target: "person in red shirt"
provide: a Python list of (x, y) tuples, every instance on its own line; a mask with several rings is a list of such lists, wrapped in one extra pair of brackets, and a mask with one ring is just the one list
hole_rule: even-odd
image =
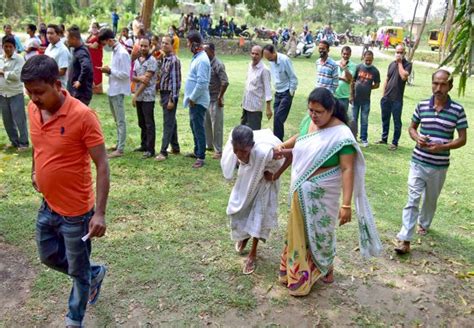
[[(66, 327), (82, 327), (87, 303), (93, 304), (97, 301), (106, 271), (106, 266), (90, 263), (91, 237), (102, 237), (106, 232), (105, 214), (110, 182), (108, 162), (100, 124), (95, 113), (61, 87), (58, 67), (54, 59), (44, 55), (39, 55), (31, 58), (22, 68), (21, 79), (31, 100), (28, 106), (28, 111), (33, 149), (32, 181), (33, 187), (44, 196), (36, 222), (36, 239), (41, 262), (53, 269), (68, 275), (74, 280), (69, 301), (69, 311), (66, 316)], [(94, 194), (90, 161), (91, 157), (96, 167), (96, 198)]]

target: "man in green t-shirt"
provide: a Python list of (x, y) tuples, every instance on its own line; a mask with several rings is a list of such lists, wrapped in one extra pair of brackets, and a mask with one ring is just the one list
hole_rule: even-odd
[[(344, 46), (341, 51), (341, 59), (338, 63), (339, 77), (339, 84), (336, 90), (334, 95), (336, 99), (343, 104), (343, 105), (347, 113), (348, 109), (350, 100), (350, 86), (356, 70), (356, 64), (350, 60), (352, 49), (348, 46)], [(351, 123), (351, 130), (354, 131)]]

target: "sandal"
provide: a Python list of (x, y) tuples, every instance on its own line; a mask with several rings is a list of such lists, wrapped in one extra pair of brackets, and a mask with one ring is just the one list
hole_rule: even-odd
[(252, 274), (255, 270), (256, 266), (255, 263), (255, 259), (247, 258), (244, 265), (243, 272), (244, 275), (248, 275)]
[(241, 240), (236, 242), (235, 244), (235, 248), (236, 252), (240, 255), (242, 255), (249, 239), (248, 237), (247, 239)]
[(88, 302), (90, 305), (94, 305), (98, 300), (100, 295), (101, 287), (102, 284), (104, 280), (107, 270), (105, 266), (103, 266), (103, 269), (104, 271), (102, 279), (92, 288), (91, 289), (90, 295), (94, 295), (91, 299), (90, 297)]
[(334, 274), (333, 267), (331, 267), (328, 271), (326, 275), (322, 278), (322, 281), (327, 284), (332, 284), (334, 281)]
[(422, 235), (420, 236), (425, 236), (427, 233), (427, 229), (424, 228), (420, 225), (418, 225), (417, 234)]

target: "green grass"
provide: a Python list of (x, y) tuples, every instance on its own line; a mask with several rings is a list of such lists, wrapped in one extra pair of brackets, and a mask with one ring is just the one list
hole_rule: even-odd
[[(154, 312), (160, 319), (186, 323), (200, 323), (199, 315), (206, 312), (217, 317), (232, 307), (244, 312), (254, 309), (258, 303), (255, 288), (265, 290), (275, 283), (288, 215), (287, 200), (289, 185), (289, 171), (283, 175), (280, 199), (279, 226), (266, 244), (262, 244), (256, 275), (248, 277), (241, 274), (242, 259), (234, 254), (225, 209), (232, 185), (225, 182), (221, 175), (219, 163), (209, 156), (204, 169), (191, 170), (192, 161), (181, 156), (171, 156), (165, 163), (141, 159), (141, 155), (131, 151), (139, 145), (139, 131), (135, 112), (128, 97), (126, 103), (128, 136), (125, 156), (110, 161), (112, 181), (107, 213), (107, 236), (93, 242), (93, 260), (107, 263), (110, 270), (104, 286), (103, 299), (95, 308), (98, 326), (110, 326), (134, 304)], [(40, 265), (36, 255), (34, 237), (36, 213), (41, 196), (33, 191), (30, 181), (31, 155), (0, 151), (0, 234), (6, 242), (16, 246), (25, 254), (39, 273), (33, 284), (31, 297), (26, 302), (24, 311), (34, 311), (28, 325), (41, 324), (64, 312), (70, 282), (67, 278)], [(413, 144), (406, 131), (416, 103), (431, 95), (430, 80), (432, 70), (417, 66), (415, 86), (406, 88), (403, 115), (403, 132), (398, 152), (388, 152), (386, 147), (373, 145), (363, 150), (367, 164), (367, 191), (385, 247), (389, 250), (392, 246), (390, 242), (400, 228), (402, 209), (406, 201), (408, 168)], [(422, 244), (416, 246), (416, 252), (436, 252), (440, 258), (451, 259), (472, 268), (474, 263), (473, 188), (472, 166), (474, 155), (470, 141), (466, 147), (452, 152), (452, 162), (431, 231)], [(232, 127), (239, 123), (241, 112), (240, 105), (249, 58), (245, 56), (221, 56), (231, 81), (225, 100), (225, 140)], [(315, 68), (314, 59), (293, 59), (300, 82), (286, 126), (286, 137), (296, 133), (300, 121), (306, 113), (306, 97), (314, 86)], [(357, 244), (357, 226), (353, 223), (338, 230), (338, 254), (346, 275), (359, 271), (360, 258), (351, 251)], [(115, 128), (106, 95), (94, 96), (91, 106), (98, 112), (108, 146), (115, 143)], [(178, 131), (182, 152), (191, 151), (193, 146), (187, 109), (178, 108)], [(370, 142), (378, 140), (381, 132), (379, 90), (373, 91), (369, 130)], [(474, 104), (472, 93), (467, 92), (467, 97), (460, 99), (472, 121)], [(157, 149), (160, 145), (162, 129), (161, 107), (156, 106)], [(186, 50), (181, 50), (183, 78), (187, 74), (190, 58)], [(269, 301), (273, 306), (284, 307), (289, 301), (285, 296), (274, 296)], [(384, 77), (389, 61), (375, 60), (375, 64)], [(9, 143), (4, 130), (0, 127), (0, 145)], [(361, 324), (368, 323), (365, 314), (354, 319)], [(272, 125), (264, 119), (263, 127), (268, 129)]]

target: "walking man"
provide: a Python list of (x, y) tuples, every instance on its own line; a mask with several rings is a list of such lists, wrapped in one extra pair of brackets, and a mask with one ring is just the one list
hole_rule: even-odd
[(206, 112), (205, 124), (207, 149), (213, 149), (215, 153), (214, 152), (213, 159), (220, 159), (222, 155), (223, 139), (224, 111), (224, 98), (223, 98), (229, 84), (224, 64), (215, 56), (215, 46), (213, 43), (209, 43), (204, 46), (204, 49), (209, 58), (211, 67), (211, 72), (209, 88), (210, 100), (209, 108)]
[(57, 25), (53, 24), (49, 24), (47, 28), (47, 37), (49, 44), (45, 51), (45, 55), (49, 56), (55, 60), (59, 68), (59, 78), (64, 89), (68, 88), (67, 87), (67, 70), (69, 66), (70, 53), (68, 49), (61, 40), (62, 29)]
[(401, 133), (402, 124), (401, 119), (403, 104), (403, 98), (405, 86), (412, 69), (412, 64), (405, 59), (405, 49), (403, 45), (398, 45), (396, 48), (396, 55), (395, 60), (389, 65), (387, 75), (384, 86), (384, 93), (380, 102), (381, 108), (382, 124), (383, 130), (381, 140), (375, 143), (378, 144), (387, 144), (390, 125), (390, 118), (393, 117), (394, 125), (394, 131), (392, 143), (389, 146), (388, 150), (396, 150), (398, 147), (398, 143)]
[(150, 52), (150, 41), (147, 37), (140, 39), (140, 57), (135, 60), (133, 68), (133, 76), (132, 80), (136, 83), (136, 90), (132, 99), (132, 104), (137, 110), (138, 123), (141, 130), (141, 146), (134, 151), (143, 152), (143, 159), (150, 158), (155, 156), (155, 139), (156, 133), (154, 115), (154, 109), (156, 92), (157, 70), (157, 61)]
[(269, 44), (264, 47), (264, 56), (270, 63), (270, 68), (274, 86), (275, 88), (275, 97), (273, 106), (274, 108), (274, 129), (273, 129), (275, 136), (282, 140), (284, 137), (284, 125), (289, 113), (294, 95), (297, 88), (298, 82), (291, 60), (285, 55), (277, 52), (273, 45)]
[(12, 146), (19, 151), (23, 151), (27, 150), (29, 145), (28, 136), (27, 120), (25, 112), (25, 108), (23, 90), (23, 85), (20, 79), (20, 73), (25, 61), (22, 56), (16, 52), (16, 41), (12, 36), (8, 35), (3, 37), (2, 42), (3, 53), (0, 57), (0, 109), (4, 126)]
[(339, 84), (339, 67), (335, 61), (331, 58), (329, 56), (330, 47), (328, 42), (324, 40), (320, 41), (318, 46), (320, 58), (316, 63), (317, 67), (316, 87), (323, 87), (327, 89), (334, 94)]
[[(60, 81), (58, 66), (54, 60), (44, 55), (37, 55), (27, 61), (21, 72), (21, 78), (31, 99), (28, 108), (33, 149), (32, 184), (36, 191), (41, 192), (43, 199), (37, 216), (36, 229), (36, 241), (41, 262), (52, 269), (68, 275), (72, 278), (73, 284), (69, 299), (69, 310), (65, 318), (67, 327), (82, 327), (87, 304), (96, 304), (107, 269), (104, 265), (93, 264), (90, 260), (92, 238), (104, 236), (106, 229), (105, 217), (109, 186), (109, 169), (102, 131), (96, 114), (89, 108), (64, 90)], [(91, 169), (91, 157), (96, 168), (96, 194), (94, 197)]]
[(162, 39), (162, 50), (165, 54), (161, 68), (159, 85), (160, 93), (160, 101), (163, 112), (163, 133), (160, 153), (155, 159), (158, 161), (163, 161), (167, 159), (168, 155), (168, 147), (171, 143), (171, 154), (180, 154), (180, 146), (178, 140), (176, 114), (177, 107), (181, 85), (181, 62), (173, 52), (174, 40), (171, 36), (164, 36)]
[(72, 62), (69, 69), (67, 89), (74, 98), (78, 99), (86, 105), (89, 105), (92, 98), (93, 76), (93, 67), (89, 51), (82, 41), (80, 31), (77, 26), (73, 26), (68, 29), (67, 41), (69, 46), (73, 48), (72, 58)]
[(353, 106), (352, 105), (353, 123), (356, 138), (357, 138), (359, 114), (360, 112), (360, 136), (362, 147), (368, 147), (368, 121), (370, 110), (370, 99), (372, 90), (379, 88), (380, 82), (380, 74), (377, 68), (372, 65), (374, 56), (372, 50), (367, 50), (364, 56), (364, 62), (358, 65), (355, 71), (354, 78), (351, 84), (351, 95)]
[[(410, 242), (418, 222), (417, 234), (426, 235), (431, 224), (436, 211), (437, 201), (442, 189), (450, 162), (450, 150), (459, 148), (466, 145), (468, 125), (464, 109), (461, 105), (453, 101), (448, 94), (453, 86), (453, 79), (448, 71), (440, 69), (432, 75), (432, 88), (433, 96), (429, 99), (420, 102), (416, 108), (409, 129), (410, 136), (416, 143), (413, 153), (408, 180), (408, 201), (403, 210), (402, 227), (397, 236), (400, 244), (394, 250), (399, 254), (407, 254), (410, 250)], [(454, 130), (457, 130), (458, 137), (454, 140)], [(423, 197), (423, 202), (420, 213), (419, 204)]]
[(106, 51), (112, 51), (111, 62), (111, 66), (103, 66), (98, 69), (109, 76), (109, 87), (108, 91), (109, 105), (115, 122), (117, 127), (117, 142), (115, 147), (112, 147), (112, 151), (108, 156), (109, 158), (122, 157), (124, 152), (126, 137), (126, 126), (124, 104), (124, 96), (130, 95), (130, 75), (131, 63), (130, 56), (125, 48), (115, 40), (113, 31), (109, 29), (102, 29), (99, 34), (99, 41)]
[(193, 153), (187, 155), (196, 159), (193, 168), (200, 168), (204, 165), (206, 145), (204, 120), (206, 112), (210, 103), (209, 89), (210, 75), (210, 62), (208, 57), (203, 49), (201, 36), (198, 31), (193, 30), (187, 34), (187, 47), (193, 54), (190, 66), (188, 77), (186, 81), (184, 95), (184, 107), (189, 107), (190, 121), (191, 128), (194, 140), (194, 148)]
[(271, 74), (269, 70), (262, 61), (263, 49), (257, 45), (252, 47), (251, 52), (251, 62), (248, 67), (247, 77), (244, 92), (242, 103), (243, 112), (242, 110), (241, 124), (249, 126), (253, 130), (261, 130), (262, 112), (265, 103), (266, 105), (266, 115), (269, 121), (273, 114), (271, 108), (271, 102), (272, 98), (271, 89)]

